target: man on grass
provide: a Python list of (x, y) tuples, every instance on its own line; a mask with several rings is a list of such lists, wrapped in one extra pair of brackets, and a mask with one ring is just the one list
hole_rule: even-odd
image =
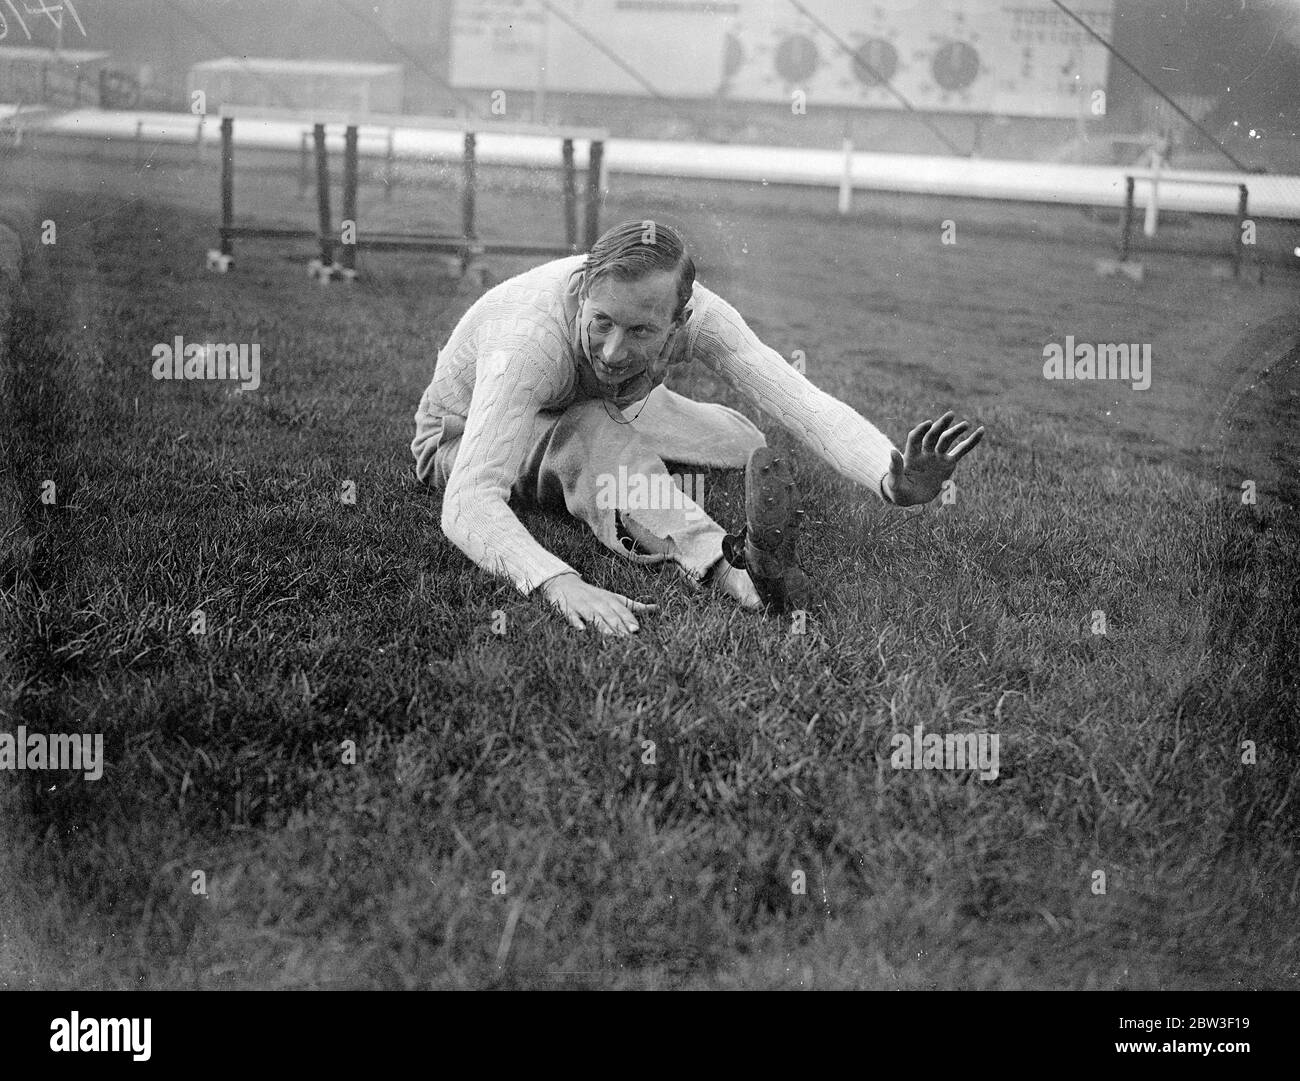
[[(524, 595), (537, 590), (577, 628), (593, 625), (606, 634), (637, 632), (639, 615), (655, 609), (587, 582), (577, 571), (537, 542), (509, 509), (509, 497), (566, 512), (586, 523), (602, 544), (633, 562), (674, 562), (689, 583), (719, 590), (747, 609), (805, 607), (808, 582), (794, 561), (800, 502), (789, 462), (770, 451), (761, 432), (743, 414), (719, 404), (695, 402), (661, 385), (671, 365), (702, 365), (726, 381), (745, 401), (777, 420), (831, 466), (892, 505), (928, 503), (983, 434), (947, 414), (914, 427), (901, 454), (884, 434), (856, 412), (817, 387), (757, 338), (734, 308), (695, 280), (695, 266), (676, 231), (660, 223), (633, 220), (606, 231), (589, 253), (551, 261), (489, 289), (465, 314), (439, 353), (433, 379), (420, 400), (412, 449), (417, 478), (443, 490), (441, 525), (447, 537), (481, 568), (510, 578)], [(611, 485), (613, 477), (642, 478), (641, 491), (664, 492), (666, 461), (721, 468), (746, 468), (746, 527), (732, 537), (685, 494), (627, 505), (632, 484)], [(625, 497), (611, 506), (611, 489)]]

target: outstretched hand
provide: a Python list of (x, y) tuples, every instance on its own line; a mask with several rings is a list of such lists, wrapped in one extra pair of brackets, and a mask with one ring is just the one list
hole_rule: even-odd
[(903, 455), (893, 450), (890, 471), (885, 482), (887, 493), (894, 503), (905, 506), (927, 503), (940, 493), (943, 484), (954, 472), (958, 461), (979, 443), (986, 430), (981, 426), (961, 441), (956, 442), (971, 426), (965, 421), (950, 425), (955, 413), (948, 411), (934, 421), (924, 421), (909, 432)]

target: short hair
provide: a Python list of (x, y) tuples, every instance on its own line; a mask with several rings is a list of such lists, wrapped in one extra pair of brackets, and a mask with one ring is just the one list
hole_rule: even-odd
[(675, 272), (677, 276), (677, 305), (673, 316), (674, 320), (681, 318), (691, 297), (696, 273), (695, 265), (679, 233), (670, 226), (649, 220), (631, 220), (614, 226), (601, 235), (589, 252), (583, 268), (582, 294), (586, 293), (597, 280), (608, 274), (618, 281), (635, 281), (658, 272)]

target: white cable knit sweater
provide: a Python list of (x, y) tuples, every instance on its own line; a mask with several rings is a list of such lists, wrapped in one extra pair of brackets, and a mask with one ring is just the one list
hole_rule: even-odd
[[(539, 410), (559, 410), (602, 393), (579, 342), (579, 271), (586, 257), (579, 255), (551, 261), (495, 286), (472, 304), (438, 355), (435, 373), (418, 406), (413, 447), (419, 476), (427, 480), (440, 437), (464, 430), (455, 466), (444, 493), (441, 525), (448, 538), (481, 568), (510, 577), (525, 595), (550, 578), (574, 569), (537, 543), (508, 507), (509, 493), (528, 449), (525, 436)], [(677, 340), (674, 362), (703, 363), (753, 406), (777, 420), (837, 471), (878, 494), (891, 460), (892, 442), (860, 414), (821, 390), (758, 339), (732, 305), (696, 281), (690, 306), (693, 313)], [(652, 389), (644, 378), (609, 400), (620, 407), (638, 402)]]

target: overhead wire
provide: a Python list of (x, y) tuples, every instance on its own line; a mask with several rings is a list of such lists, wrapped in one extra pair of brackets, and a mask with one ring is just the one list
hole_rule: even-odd
[(1255, 172), (1266, 171), (1261, 168), (1251, 168), (1242, 162), (1210, 132), (1185, 110), (1168, 94), (1100, 34), (1059, 0), (1050, 0), (1054, 5), (1102, 45), (1125, 66), (1166, 102), (1199, 133), (1205, 138), (1242, 172)]

